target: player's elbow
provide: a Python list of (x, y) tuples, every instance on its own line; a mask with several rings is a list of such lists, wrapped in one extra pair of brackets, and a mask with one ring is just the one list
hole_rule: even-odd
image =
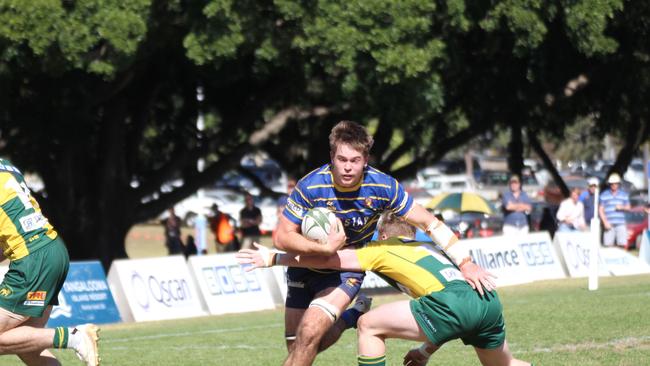
[(284, 244), (286, 241), (286, 235), (287, 233), (281, 230), (278, 230), (277, 234), (273, 237), (273, 244), (275, 248), (286, 251), (286, 247)]

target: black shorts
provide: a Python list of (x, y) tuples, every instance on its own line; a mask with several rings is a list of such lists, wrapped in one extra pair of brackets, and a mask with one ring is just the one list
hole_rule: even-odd
[(285, 306), (289, 308), (306, 309), (314, 298), (316, 294), (325, 289), (334, 287), (342, 289), (352, 300), (359, 291), (366, 272), (345, 272), (326, 270), (315, 270), (311, 269), (290, 267), (287, 271), (287, 282), (288, 288)]

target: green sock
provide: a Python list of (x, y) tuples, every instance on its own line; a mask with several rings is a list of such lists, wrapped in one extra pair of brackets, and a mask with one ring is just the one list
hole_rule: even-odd
[(371, 357), (358, 355), (358, 365), (361, 366), (385, 366), (386, 364), (386, 359), (385, 355), (384, 355), (377, 357)]
[(53, 343), (54, 348), (67, 348), (68, 345), (69, 331), (67, 327), (58, 327), (54, 329), (55, 333)]

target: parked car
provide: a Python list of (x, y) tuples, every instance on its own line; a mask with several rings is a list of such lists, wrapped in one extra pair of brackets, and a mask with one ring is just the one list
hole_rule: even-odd
[(643, 229), (644, 230), (648, 229), (648, 216), (645, 211), (645, 207), (641, 206), (635, 206), (630, 210), (625, 212), (626, 225), (628, 234), (628, 238), (627, 243), (625, 247), (626, 249), (639, 248), (641, 242)]
[(441, 193), (449, 193), (470, 191), (474, 191), (476, 189), (473, 179), (468, 179), (467, 174), (454, 174), (452, 175), (443, 175), (432, 177), (424, 183), (423, 187), (431, 196), (435, 196)]
[[(507, 171), (497, 170), (485, 171), (482, 174), (481, 178), (478, 183), (478, 188), (483, 196), (488, 199), (494, 201), (499, 200), (503, 192), (509, 188), (509, 180), (511, 173)], [(527, 193), (530, 198), (535, 199), (539, 195), (542, 188), (535, 176), (530, 169), (525, 169), (522, 173), (522, 190)]]

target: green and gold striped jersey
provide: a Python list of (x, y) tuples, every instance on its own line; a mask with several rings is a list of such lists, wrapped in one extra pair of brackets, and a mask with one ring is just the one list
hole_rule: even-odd
[(467, 286), (471, 291), (471, 288), (457, 267), (432, 243), (420, 242), (403, 238), (390, 238), (386, 240), (372, 242), (362, 248), (355, 250), (361, 269), (372, 271), (384, 279), (392, 286), (412, 297), (417, 298), (435, 292), (441, 291), (450, 286)]
[(57, 233), (42, 214), (38, 204), (31, 195), (21, 172), (8, 161), (0, 158), (0, 244), (5, 257), (11, 260), (17, 260), (26, 256), (32, 251), (48, 244), (57, 237)]

